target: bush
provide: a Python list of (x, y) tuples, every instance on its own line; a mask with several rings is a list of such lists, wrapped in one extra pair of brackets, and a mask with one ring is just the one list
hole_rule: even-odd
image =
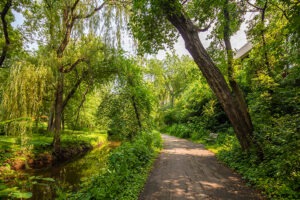
[(173, 125), (167, 128), (166, 131), (168, 133), (171, 135), (176, 136), (182, 138), (190, 138), (190, 137), (192, 133), (192, 132), (189, 127), (183, 124), (173, 124)]
[(147, 177), (149, 169), (158, 149), (162, 146), (160, 134), (156, 131), (151, 133), (143, 133), (139, 135), (131, 142), (126, 142), (112, 152), (109, 157), (108, 169), (100, 175), (93, 177), (90, 183), (85, 184), (83, 189), (77, 194), (71, 197), (75, 199), (137, 199)]

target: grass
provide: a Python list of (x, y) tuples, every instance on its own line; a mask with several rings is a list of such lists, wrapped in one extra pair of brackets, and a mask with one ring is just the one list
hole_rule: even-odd
[[(0, 136), (0, 166), (8, 160), (11, 159), (25, 159), (29, 155), (35, 155), (40, 153), (49, 152), (52, 150), (51, 145), (53, 138), (50, 134), (39, 134), (35, 133), (29, 135), (25, 138), (26, 142), (22, 144), (20, 137), (8, 136)], [(86, 131), (76, 131), (66, 130), (62, 132), (61, 139), (61, 148), (67, 148), (74, 145), (81, 144), (87, 144), (93, 146), (103, 143), (107, 142), (107, 134), (103, 131), (88, 132)]]

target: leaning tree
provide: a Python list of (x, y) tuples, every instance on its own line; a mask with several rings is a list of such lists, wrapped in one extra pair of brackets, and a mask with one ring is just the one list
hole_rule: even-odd
[[(212, 90), (218, 99), (227, 115), (235, 131), (236, 135), (243, 150), (248, 151), (253, 147), (257, 147), (253, 132), (253, 127), (243, 95), (229, 72), (229, 85), (224, 76), (220, 71), (217, 65), (204, 47), (199, 36), (199, 32), (207, 30), (213, 24), (223, 23), (224, 41), (228, 42), (231, 34), (229, 25), (231, 13), (228, 12), (228, 6), (230, 6), (228, 0), (209, 1), (199, 0), (190, 1), (186, 0), (182, 1), (176, 0), (134, 0), (132, 9), (133, 13), (132, 18), (131, 25), (134, 35), (139, 41), (141, 52), (147, 52), (154, 53), (168, 45), (172, 45), (176, 40), (178, 31), (185, 43), (186, 48), (203, 74)], [(231, 70), (232, 64), (232, 51), (229, 43), (226, 46), (228, 62), (228, 69)], [(223, 19), (214, 17), (221, 12)], [(234, 4), (234, 1), (229, 2)]]

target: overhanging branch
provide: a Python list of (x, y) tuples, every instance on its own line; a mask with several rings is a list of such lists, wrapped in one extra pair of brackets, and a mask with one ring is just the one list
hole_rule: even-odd
[(211, 26), (213, 22), (213, 19), (207, 26), (203, 28), (197, 27), (197, 31), (200, 32), (206, 32)]
[(259, 10), (263, 10), (263, 8), (261, 8), (255, 5), (248, 0), (245, 1), (251, 6)]
[(74, 85), (73, 87), (66, 97), (63, 102), (63, 106), (62, 104), (63, 109), (63, 111), (66, 106), (69, 100), (73, 97), (79, 86), (88, 74), (88, 71), (84, 71), (82, 75), (77, 81)]
[[(60, 71), (63, 73), (68, 73), (72, 71), (77, 65), (83, 62), (87, 61), (87, 59), (85, 58), (80, 58), (77, 60), (72, 64), (70, 64), (70, 63), (61, 67)], [(63, 68), (67, 66), (71, 66), (69, 68), (65, 69)]]
[(95, 8), (94, 9), (91, 13), (84, 15), (80, 15), (74, 16), (74, 20), (79, 19), (86, 19), (91, 17), (97, 12), (103, 8), (106, 4), (106, 2), (103, 2), (101, 5)]
[(8, 27), (7, 22), (5, 18), (9, 10), (12, 5), (12, 0), (8, 0), (5, 5), (2, 11), (1, 12), (1, 17), (3, 33), (4, 33), (5, 43), (3, 46), (1, 55), (0, 60), (0, 67), (2, 67), (2, 66), (7, 54), (9, 45), (10, 45), (10, 40), (8, 32)]

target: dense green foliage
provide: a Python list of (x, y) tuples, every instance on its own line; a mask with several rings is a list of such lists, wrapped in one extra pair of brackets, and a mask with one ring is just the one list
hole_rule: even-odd
[(107, 126), (109, 136), (115, 139), (133, 139), (139, 131), (151, 129), (152, 123), (152, 118), (150, 115), (153, 109), (153, 96), (145, 80), (143, 80), (143, 69), (135, 61), (127, 59), (120, 58), (118, 72), (110, 93), (107, 93), (99, 108), (99, 118), (102, 119), (104, 118), (109, 119)]
[[(206, 0), (181, 1), (177, 0), (138, 0), (128, 1), (102, 0), (52, 0), (30, 1), (3, 0), (0, 4), (1, 23), (0, 32), (0, 49), (4, 59), (0, 66), (0, 195), (15, 198), (30, 198), (27, 188), (20, 190), (18, 185), (9, 185), (17, 173), (12, 170), (15, 161), (27, 164), (29, 158), (37, 159), (43, 153), (62, 158), (66, 151), (86, 146), (93, 147), (107, 138), (121, 141), (122, 145), (109, 154), (107, 166), (89, 180), (84, 180), (78, 193), (60, 191), (57, 195), (62, 198), (89, 199), (137, 199), (153, 160), (162, 143), (158, 132), (150, 132), (156, 128), (173, 135), (194, 140), (205, 144), (217, 153), (218, 158), (242, 174), (244, 178), (261, 190), (272, 199), (299, 199), (300, 181), (300, 105), (299, 2), (295, 0), (259, 0), (255, 1), (221, 0), (210, 1)], [(222, 76), (228, 96), (240, 105), (234, 85), (239, 85), (243, 102), (251, 118), (249, 133), (252, 145), (244, 151), (234, 123), (230, 124), (230, 113), (222, 108), (227, 103), (217, 91), (225, 88), (214, 88), (207, 75), (216, 71)], [(186, 49), (195, 43), (201, 47), (202, 43), (196, 39), (198, 32), (208, 31), (209, 48), (192, 53), (193, 58), (168, 54), (163, 60), (138, 56), (134, 53), (154, 53), (173, 45), (180, 34), (186, 33)], [(244, 28), (251, 47), (250, 51), (241, 57), (233, 59), (233, 50), (229, 41), (245, 22), (248, 27)], [(128, 53), (121, 48), (128, 48), (132, 35), (137, 40), (131, 42), (137, 44)], [(206, 62), (211, 63), (210, 70), (203, 70)], [(194, 59), (198, 53), (207, 59)], [(249, 18), (248, 11), (256, 13)], [(195, 30), (196, 35), (188, 35)], [(17, 27), (14, 22), (21, 23)], [(36, 182), (28, 179), (30, 183)]]
[[(196, 82), (190, 85), (190, 89), (187, 94), (178, 98), (174, 107), (163, 108), (164, 115), (163, 120), (166, 125), (163, 131), (176, 136), (184, 138), (190, 138), (196, 141), (207, 144), (207, 147), (216, 151), (219, 159), (220, 159), (239, 172), (248, 180), (266, 193), (270, 198), (295, 199), (299, 198), (299, 163), (300, 150), (299, 123), (299, 111), (300, 105), (299, 98), (300, 90), (297, 86), (299, 78), (299, 67), (296, 66), (288, 70), (288, 76), (283, 78), (281, 75), (274, 78), (267, 75), (260, 74), (259, 76), (251, 79), (252, 84), (248, 87), (244, 85), (250, 112), (255, 128), (255, 134), (264, 153), (264, 158), (262, 162), (253, 154), (243, 153), (240, 148), (226, 117), (220, 106), (212, 95), (203, 86)], [(215, 138), (212, 133), (217, 133), (217, 138)], [(190, 97), (197, 97), (196, 100)], [(197, 85), (196, 89), (193, 85)]]
[(162, 143), (160, 134), (154, 130), (152, 133), (142, 133), (135, 138), (132, 142), (126, 142), (116, 149), (112, 151), (109, 157), (108, 166), (102, 174), (95, 176), (89, 181), (85, 183), (83, 189), (79, 192), (69, 197), (71, 199), (108, 199), (137, 199), (139, 194), (142, 189), (154, 159), (156, 156), (158, 151), (161, 147)]

